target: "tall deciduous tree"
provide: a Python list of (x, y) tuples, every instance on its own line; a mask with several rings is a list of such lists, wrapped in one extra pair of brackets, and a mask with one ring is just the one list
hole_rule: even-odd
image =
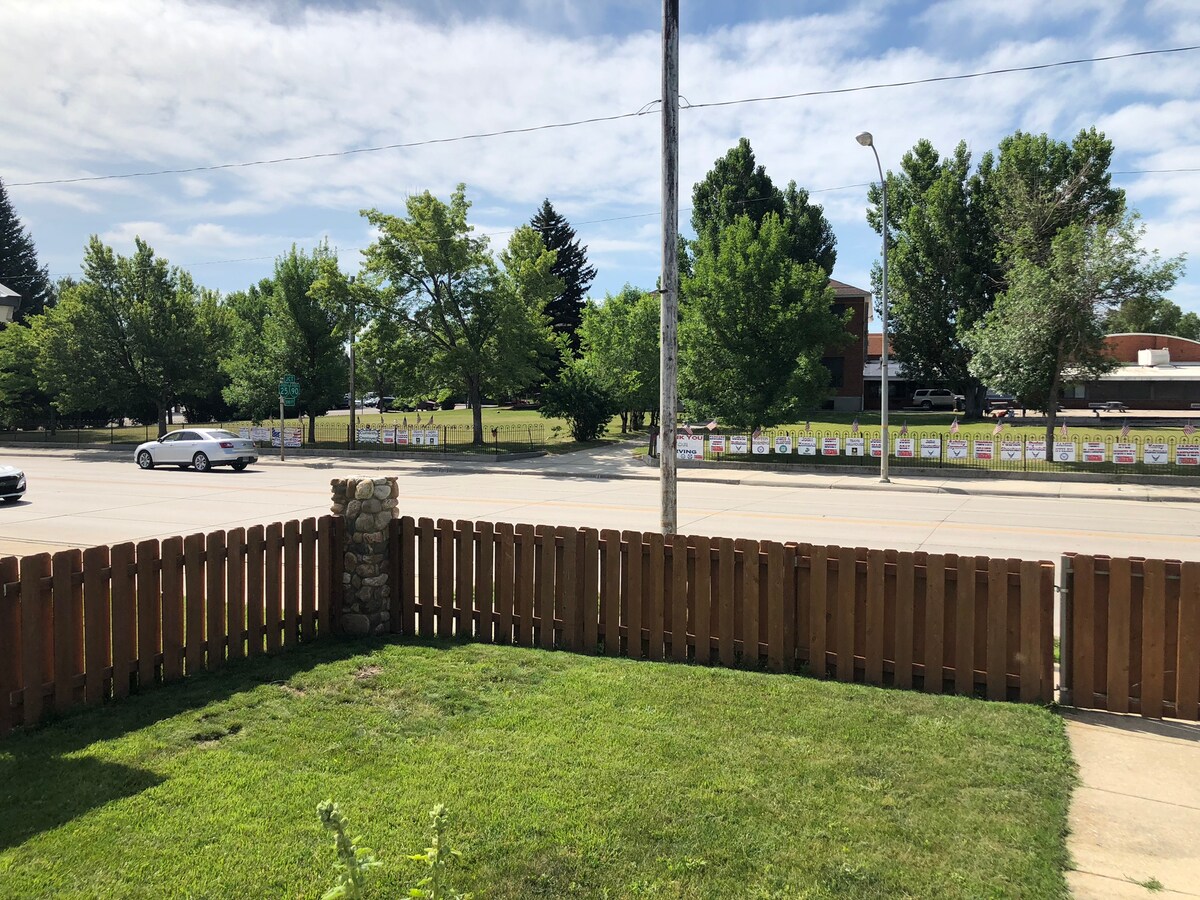
[(716, 417), (736, 426), (769, 426), (791, 420), (826, 398), (830, 374), (819, 361), (826, 348), (845, 338), (844, 325), (831, 310), (833, 298), (826, 271), (814, 263), (798, 264), (789, 254), (790, 231), (778, 215), (770, 214), (758, 224), (744, 214), (721, 232), (715, 252), (702, 246), (694, 262), (694, 274), (683, 282), (684, 304), (680, 332), (681, 355), (680, 384), (689, 409), (699, 417)]
[(379, 232), (379, 238), (364, 252), (366, 269), (383, 279), (381, 300), (409, 330), (421, 338), (433, 372), (446, 386), (465, 391), (473, 413), (474, 443), (483, 444), (482, 404), (486, 391), (518, 391), (538, 379), (542, 363), (553, 347), (552, 333), (544, 311), (549, 300), (561, 291), (561, 283), (553, 275), (554, 252), (547, 250), (536, 231), (528, 227), (516, 230), (501, 257), (503, 271), (489, 252), (487, 239), (474, 236), (467, 220), (469, 206), (463, 185), (458, 186), (447, 204), (427, 192), (409, 198), (404, 218), (369, 209), (362, 213)]
[(41, 388), (54, 397), (54, 404), (60, 412), (92, 410), (99, 405), (114, 413), (124, 414), (149, 408), (156, 410), (159, 435), (166, 433), (167, 411), (185, 393), (206, 390), (216, 369), (217, 324), (208, 317), (210, 309), (188, 274), (159, 257), (138, 237), (132, 257), (120, 256), (93, 235), (86, 250), (81, 281), (65, 290), (59, 302), (38, 323), (38, 369)]
[(581, 244), (569, 222), (554, 209), (549, 199), (545, 199), (541, 207), (531, 220), (531, 226), (541, 237), (546, 248), (556, 254), (551, 272), (561, 283), (561, 289), (547, 302), (546, 311), (556, 335), (567, 339), (572, 354), (578, 355), (580, 348), (578, 332), (587, 291), (595, 277), (597, 270), (587, 262), (587, 247)]
[(1078, 382), (1091, 380), (1117, 365), (1105, 348), (1105, 314), (1122, 303), (1141, 298), (1157, 299), (1175, 284), (1183, 259), (1163, 260), (1141, 248), (1144, 229), (1134, 216), (1125, 216), (1088, 225), (1068, 224), (1054, 235), (1045, 259), (1017, 257), (1008, 271), (1008, 286), (984, 321), (967, 339), (975, 352), (971, 365), (974, 374), (987, 383), (1022, 397), (1031, 407), (1044, 409), (1047, 417), (1046, 446), (1051, 446), (1059, 387), (1065, 379)]
[(1176, 304), (1167, 298), (1137, 297), (1125, 301), (1108, 315), (1105, 326), (1109, 333), (1148, 333), (1177, 336), (1200, 341), (1200, 317), (1195, 313), (1186, 313)]
[(29, 234), (21, 222), (11, 203), (2, 180), (0, 180), (0, 282), (20, 294), (22, 299), (14, 317), (19, 321), (25, 321), (31, 316), (40, 314), (54, 297), (47, 269), (39, 263), (35, 247)]
[(722, 157), (715, 161), (713, 167), (693, 189), (692, 225), (696, 235), (693, 252), (716, 252), (723, 230), (729, 227), (741, 216), (747, 216), (756, 227), (771, 214), (778, 216), (784, 227), (783, 247), (788, 257), (800, 264), (813, 263), (831, 275), (836, 259), (836, 237), (820, 205), (810, 203), (808, 192), (790, 181), (785, 190), (778, 189), (762, 165), (757, 165), (750, 142), (744, 137)]
[(14, 322), (0, 331), (0, 421), (9, 427), (45, 424), (51, 419), (50, 397), (38, 384), (36, 366), (37, 344), (33, 328)]
[(593, 373), (606, 380), (618, 402), (623, 432), (632, 424), (640, 428), (644, 412), (656, 410), (659, 397), (660, 300), (658, 295), (626, 285), (618, 294), (607, 296), (603, 303), (590, 302), (585, 306), (580, 332), (584, 362)]

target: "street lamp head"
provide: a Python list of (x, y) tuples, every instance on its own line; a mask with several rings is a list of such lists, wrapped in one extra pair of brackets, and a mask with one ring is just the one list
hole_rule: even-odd
[(861, 145), (867, 147), (873, 146), (873, 137), (871, 133), (864, 131), (856, 136), (856, 141)]

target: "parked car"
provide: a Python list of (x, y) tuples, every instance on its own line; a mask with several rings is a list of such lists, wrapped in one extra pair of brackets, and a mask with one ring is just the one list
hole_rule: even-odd
[(439, 409), (439, 404), (433, 400), (421, 400), (416, 405), (416, 409), (422, 411), (431, 411)]
[(209, 471), (212, 467), (228, 465), (236, 471), (243, 471), (249, 464), (258, 462), (258, 454), (253, 442), (228, 431), (217, 429), (188, 429), (168, 433), (161, 438), (140, 444), (135, 450), (134, 459), (140, 468), (147, 470), (161, 464), (174, 464), (184, 469), (192, 467), (201, 472)]
[(379, 395), (373, 392), (372, 392), (365, 395), (362, 401), (362, 405), (365, 407), (374, 408), (378, 406), (380, 401)]
[(928, 410), (937, 408), (959, 410), (965, 405), (965, 396), (953, 393), (950, 389), (923, 389), (915, 392), (911, 400), (912, 406)]
[(26, 479), (23, 471), (12, 466), (0, 465), (0, 501), (7, 503), (13, 503), (22, 498), (26, 489)]
[(1014, 396), (988, 390), (985, 396), (984, 403), (985, 410), (990, 411), (996, 409), (1015, 409), (1018, 405), (1018, 401)]
[(384, 396), (379, 399), (378, 407), (381, 412), (386, 412), (395, 408), (397, 403), (397, 398), (393, 396)]

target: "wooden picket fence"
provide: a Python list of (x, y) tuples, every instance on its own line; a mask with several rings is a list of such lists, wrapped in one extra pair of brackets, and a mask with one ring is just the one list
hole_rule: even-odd
[(59, 713), (79, 704), (96, 705), (151, 685), (222, 667), (223, 661), (279, 651), (328, 633), (341, 581), (342, 519), (329, 516), (188, 536), (0, 559), (0, 737), (17, 724), (35, 725), (49, 709)]
[(924, 690), (1036, 702), (1053, 701), (1053, 565), (1048, 562), (818, 546), (813, 545), (581, 528), (404, 518), (394, 521), (390, 536), (392, 583), (390, 622), (395, 634), (447, 637), (642, 658), (738, 665)]
[(1195, 721), (1200, 717), (1200, 563), (1136, 558), (1130, 559), (1072, 554), (1063, 558), (1064, 587), (1068, 600), (1063, 625), (1063, 702), (1078, 707), (1137, 713), (1150, 718), (1169, 716)]

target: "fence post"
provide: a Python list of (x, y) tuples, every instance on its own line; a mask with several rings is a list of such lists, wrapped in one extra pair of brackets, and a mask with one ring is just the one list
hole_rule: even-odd
[(1063, 555), (1059, 571), (1058, 596), (1060, 628), (1059, 692), (1058, 703), (1068, 706), (1073, 705), (1070, 663), (1071, 655), (1070, 637), (1073, 626), (1073, 606), (1071, 600), (1072, 568), (1072, 556)]
[(391, 533), (390, 521), (397, 516), (398, 483), (395, 476), (375, 477), (364, 475), (348, 478), (331, 479), (332, 514), (344, 517), (344, 535), (341, 568), (342, 595), (339, 630), (348, 635), (361, 636), (387, 632), (390, 628), (391, 578), (400, 574), (390, 572), (389, 544)]

